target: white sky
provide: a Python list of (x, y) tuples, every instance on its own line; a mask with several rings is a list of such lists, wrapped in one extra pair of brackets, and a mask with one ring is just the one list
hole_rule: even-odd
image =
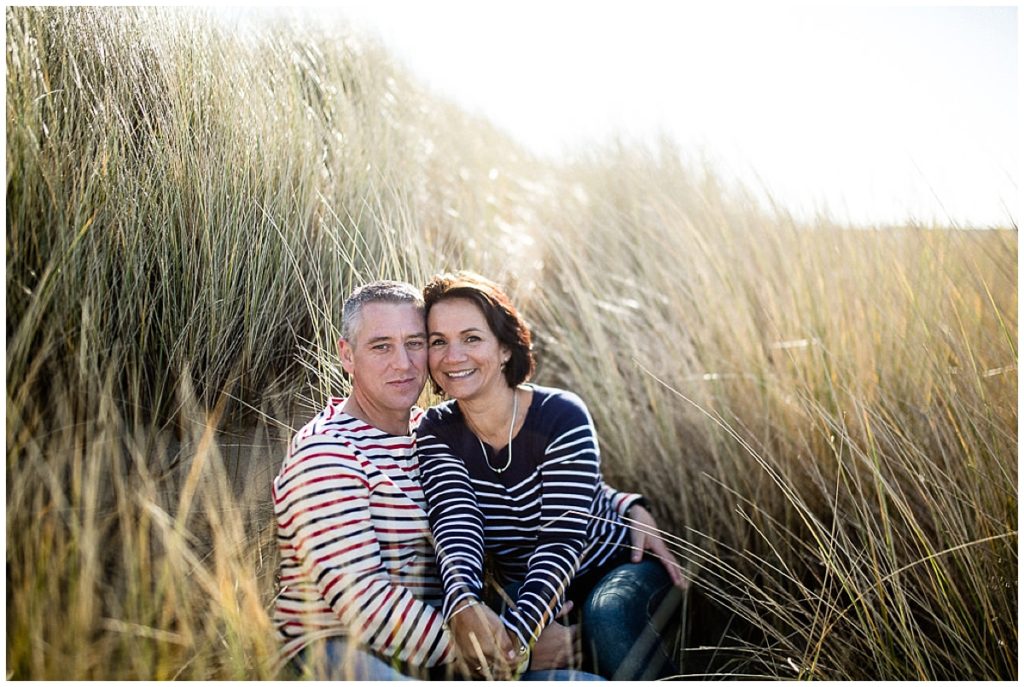
[(798, 215), (807, 216), (823, 206), (838, 220), (872, 223), (913, 218), (974, 226), (1003, 225), (1019, 219), (1018, 12), (1015, 7), (886, 7), (794, 6), (628, 0), (501, 0), (341, 0), (331, 4), (362, 32), (376, 36), (428, 87), (483, 115), (534, 151), (553, 156), (621, 133), (642, 138), (663, 129), (689, 150), (707, 155), (722, 174), (764, 186)]

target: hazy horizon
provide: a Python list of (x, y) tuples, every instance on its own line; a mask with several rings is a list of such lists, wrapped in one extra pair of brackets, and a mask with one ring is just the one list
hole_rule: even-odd
[[(330, 8), (309, 6), (284, 11), (330, 15), (385, 45), (427, 88), (488, 119), (536, 154), (555, 158), (619, 136), (643, 142), (666, 132), (691, 154), (710, 161), (723, 178), (739, 180), (758, 191), (766, 190), (799, 217), (811, 218), (821, 209), (840, 221), (871, 224), (907, 220), (969, 226), (1008, 226), (1018, 218), (1017, 15), (1016, 7), (790, 7), (656, 3), (562, 2), (549, 5), (527, 0), (516, 5), (445, 0), (431, 2), (343, 0)], [(269, 12), (271, 8), (233, 8), (223, 11), (232, 19)]]

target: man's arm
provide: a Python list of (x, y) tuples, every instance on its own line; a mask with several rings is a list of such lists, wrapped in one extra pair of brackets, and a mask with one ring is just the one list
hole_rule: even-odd
[(344, 442), (314, 435), (296, 443), (288, 466), (274, 490), (283, 547), (291, 547), (309, 569), (308, 578), (314, 579), (320, 595), (332, 609), (351, 637), (379, 653), (418, 665), (433, 666), (452, 660), (452, 652), (441, 614), (433, 607), (418, 599), (406, 588), (393, 584), (382, 562), (379, 542), (371, 519), (369, 485), (360, 460)]
[(645, 500), (643, 496), (639, 494), (621, 492), (611, 487), (602, 481), (601, 486), (601, 490), (610, 502), (614, 511), (620, 516), (626, 516), (631, 508), (635, 505), (646, 506)]

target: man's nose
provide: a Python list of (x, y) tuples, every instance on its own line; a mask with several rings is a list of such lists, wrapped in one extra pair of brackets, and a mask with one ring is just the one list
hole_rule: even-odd
[(409, 351), (403, 346), (398, 346), (396, 350), (396, 354), (393, 360), (393, 365), (396, 369), (400, 369), (402, 370), (407, 369), (412, 366), (412, 358)]

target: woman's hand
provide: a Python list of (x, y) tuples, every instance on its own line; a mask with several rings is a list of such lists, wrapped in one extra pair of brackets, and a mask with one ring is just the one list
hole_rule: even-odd
[(565, 626), (554, 621), (544, 629), (536, 643), (531, 654), (530, 670), (538, 670), (563, 668), (581, 665), (581, 657), (578, 650), (577, 637), (578, 625)]
[(510, 679), (515, 665), (516, 654), (513, 643), (506, 633), (504, 625), (495, 612), (482, 603), (477, 603), (471, 607), (463, 609), (468, 602), (462, 602), (454, 609), (459, 612), (449, 619), (449, 628), (460, 658), (470, 670), (473, 677), (493, 679)]
[(636, 563), (642, 559), (644, 550), (648, 550), (663, 563), (674, 585), (684, 590), (688, 588), (690, 582), (682, 575), (682, 570), (674, 555), (670, 552), (657, 527), (656, 522), (651, 514), (642, 505), (634, 505), (627, 512), (626, 517), (636, 522), (629, 523), (632, 551), (632, 562)]

